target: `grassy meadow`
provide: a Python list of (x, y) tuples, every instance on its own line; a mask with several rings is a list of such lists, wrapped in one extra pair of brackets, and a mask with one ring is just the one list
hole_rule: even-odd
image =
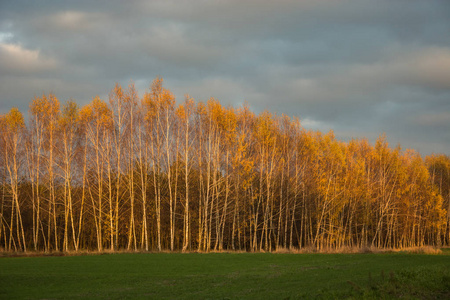
[(339, 298), (367, 299), (390, 298), (423, 299), (445, 299), (450, 297), (450, 252), (444, 251), (439, 255), (404, 253), (329, 254), (308, 253), (304, 254), (236, 253), (212, 253), (208, 254), (194, 253), (131, 253), (96, 255), (68, 256), (0, 257), (0, 299), (202, 299), (287, 299), (310, 298), (320, 299)]

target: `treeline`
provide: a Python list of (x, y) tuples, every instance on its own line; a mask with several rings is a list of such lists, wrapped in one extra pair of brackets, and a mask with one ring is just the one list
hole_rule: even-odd
[(450, 157), (443, 155), (428, 156), (424, 159), (416, 152), (391, 149), (382, 135), (373, 146), (366, 140), (353, 140), (347, 143), (336, 140), (332, 132), (324, 134), (303, 129), (299, 120), (264, 112), (256, 116), (246, 107), (224, 107), (215, 99), (197, 103), (187, 95), (183, 103), (176, 105), (174, 95), (162, 86), (162, 79), (156, 78), (140, 100), (133, 84), (124, 90), (118, 83), (110, 93), (108, 102), (95, 97), (90, 104), (80, 108), (71, 100), (61, 106), (57, 98), (52, 94), (36, 98), (30, 103), (28, 126), (19, 110), (15, 109), (0, 117), (0, 248), (9, 251), (64, 251), (120, 249), (204, 251), (224, 249), (254, 251), (309, 247), (325, 248), (354, 247), (405, 247), (429, 245), (448, 245), (450, 240)]

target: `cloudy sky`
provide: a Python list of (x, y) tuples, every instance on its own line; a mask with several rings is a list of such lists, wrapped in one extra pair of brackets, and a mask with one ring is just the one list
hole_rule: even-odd
[(366, 137), (372, 142), (384, 131), (392, 147), (400, 143), (403, 149), (413, 148), (426, 155), (435, 152), (450, 154), (450, 0), (320, 0), (202, 1), (198, 0), (158, 1), (36, 1), (0, 0), (0, 114), (15, 106), (25, 113), (33, 97), (52, 92), (63, 102), (71, 98), (81, 105), (89, 103), (96, 94), (106, 100), (115, 82), (126, 86), (132, 80), (142, 94), (157, 75), (162, 76), (166, 87), (172, 90), (179, 101), (188, 93), (199, 102), (214, 97), (226, 105), (238, 106), (245, 102), (257, 113), (267, 109), (276, 113), (299, 117), (305, 127), (326, 132), (332, 129), (338, 138), (344, 140)]

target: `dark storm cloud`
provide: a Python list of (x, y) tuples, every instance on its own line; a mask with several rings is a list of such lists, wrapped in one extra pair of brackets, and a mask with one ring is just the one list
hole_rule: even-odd
[(5, 112), (13, 105), (25, 112), (34, 95), (53, 92), (63, 101), (72, 98), (85, 105), (96, 94), (106, 98), (115, 81), (127, 85), (133, 79), (142, 94), (155, 76), (161, 75), (180, 100), (186, 92), (199, 101), (214, 97), (224, 104), (240, 105), (246, 101), (255, 112), (266, 109), (300, 117), (305, 127), (326, 131), (333, 129), (338, 138), (367, 137), (372, 140), (385, 131), (391, 144), (401, 143), (404, 148), (416, 148), (424, 153), (439, 152), (449, 153), (450, 145), (450, 37), (450, 1), (395, 0), (391, 1), (347, 0), (297, 1), (198, 1), (13, 1), (0, 3), (0, 111)]

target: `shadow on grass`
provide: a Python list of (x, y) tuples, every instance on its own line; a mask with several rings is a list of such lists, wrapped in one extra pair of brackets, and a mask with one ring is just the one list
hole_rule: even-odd
[(351, 281), (347, 281), (350, 286), (349, 293), (337, 295), (332, 293), (323, 294), (325, 298), (367, 299), (450, 299), (450, 271), (445, 268), (433, 269), (425, 267), (413, 270), (403, 270), (386, 274), (382, 271), (378, 278), (373, 278), (370, 273), (367, 285), (363, 286), (358, 285)]

